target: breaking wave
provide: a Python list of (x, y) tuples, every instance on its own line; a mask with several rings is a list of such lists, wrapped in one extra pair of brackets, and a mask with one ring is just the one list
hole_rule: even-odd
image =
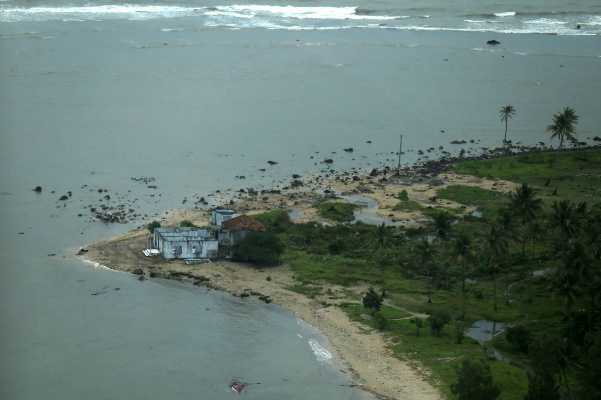
[[(164, 18), (197, 18), (200, 25), (212, 28), (290, 30), (295, 31), (306, 30), (387, 29), (422, 31), (446, 31), (573, 35), (601, 35), (601, 16), (571, 12), (540, 12), (502, 11), (485, 14), (459, 15), (453, 18), (424, 14), (424, 9), (404, 9), (415, 15), (404, 15), (400, 10), (386, 9), (379, 10), (355, 7), (268, 5), (262, 4), (204, 6), (198, 7), (169, 5), (116, 4), (58, 7), (0, 7), (0, 22), (12, 22), (61, 21), (67, 23), (110, 20), (146, 20)], [(162, 32), (172, 32), (166, 28)]]

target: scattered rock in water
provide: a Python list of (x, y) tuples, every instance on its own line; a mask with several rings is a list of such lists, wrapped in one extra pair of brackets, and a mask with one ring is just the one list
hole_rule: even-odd
[(335, 161), (333, 159), (329, 158), (326, 159), (325, 160), (324, 158), (323, 163), (327, 164), (331, 164)]
[(343, 150), (348, 153), (353, 153), (354, 151), (355, 150), (351, 147), (349, 148), (344, 148)]
[(487, 43), (486, 41), (487, 45), (494, 46), (501, 44), (500, 43), (499, 41), (492, 39), (494, 40), (488, 40)]
[(297, 179), (296, 179), (292, 181), (290, 186), (293, 188), (301, 187), (304, 186), (303, 182)]
[(41, 193), (43, 189), (42, 188), (41, 186), (37, 186), (32, 190), (37, 193)]
[(464, 140), (454, 140), (449, 143), (456, 145), (466, 144), (467, 142)]
[(301, 175), (295, 174), (293, 174), (292, 177), (294, 179), (300, 179), (301, 177)]
[(49, 252), (48, 257), (52, 257), (56, 256), (56, 253), (50, 253)]
[(68, 200), (69, 197), (66, 195), (62, 195), (59, 199), (59, 201), (64, 201)]
[(267, 163), (272, 166), (275, 165), (279, 164), (278, 163), (278, 162), (270, 160), (268, 160)]
[(80, 248), (77, 253), (77, 255), (82, 255), (88, 252), (89, 250), (84, 248)]
[(139, 281), (143, 281), (147, 279), (146, 278), (144, 275), (140, 275), (138, 278)]

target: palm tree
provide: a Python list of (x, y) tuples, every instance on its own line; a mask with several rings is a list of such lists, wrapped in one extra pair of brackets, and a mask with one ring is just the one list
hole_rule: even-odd
[(454, 246), (454, 251), (457, 257), (461, 267), (461, 272), (462, 284), (461, 288), (462, 292), (462, 318), (466, 317), (465, 316), (466, 300), (466, 293), (465, 286), (467, 275), (467, 259), (470, 253), (471, 241), (469, 237), (462, 233), (455, 239)]
[(563, 111), (553, 115), (553, 123), (547, 127), (547, 131), (551, 134), (551, 139), (558, 138), (560, 141), (559, 148), (563, 148), (563, 143), (565, 139), (572, 141), (575, 141), (575, 126), (578, 121), (578, 117), (573, 109), (569, 107), (565, 107)]
[(434, 230), (439, 239), (446, 240), (451, 232), (453, 219), (449, 213), (442, 211), (444, 212), (437, 212), (433, 217), (433, 224)]
[(486, 242), (490, 256), (489, 260), (489, 264), (493, 278), (493, 306), (495, 313), (497, 310), (497, 277), (500, 261), (507, 252), (508, 248), (508, 241), (506, 233), (502, 225), (497, 224), (493, 224), (486, 238)]
[(522, 223), (522, 254), (525, 255), (526, 249), (526, 242), (528, 238), (528, 227), (537, 217), (537, 213), (542, 209), (542, 200), (535, 197), (534, 190), (525, 183), (510, 195), (510, 206), (513, 214), (520, 218)]
[(383, 221), (383, 223), (377, 226), (376, 233), (377, 240), (378, 246), (379, 248), (383, 248), (385, 244), (388, 232), (385, 224)]
[(501, 107), (499, 111), (499, 116), (501, 121), (504, 122), (505, 126), (505, 132), (504, 139), (503, 143), (507, 143), (508, 119), (512, 119), (516, 112), (515, 108), (511, 105), (506, 105)]
[(419, 241), (416, 249), (417, 249), (419, 255), (419, 259), (421, 266), (428, 277), (429, 281), (428, 298), (428, 303), (432, 303), (432, 296), (436, 279), (437, 279), (437, 267), (434, 261), (434, 249), (426, 239)]

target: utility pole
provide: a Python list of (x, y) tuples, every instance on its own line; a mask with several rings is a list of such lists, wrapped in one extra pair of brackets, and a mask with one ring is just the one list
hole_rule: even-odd
[(400, 144), (398, 156), (397, 175), (398, 176), (400, 176), (401, 166), (402, 145), (403, 141), (403, 135), (400, 135)]

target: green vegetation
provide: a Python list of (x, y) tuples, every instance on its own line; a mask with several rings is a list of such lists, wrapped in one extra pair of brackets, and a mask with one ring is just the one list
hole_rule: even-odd
[(442, 199), (450, 200), (464, 205), (477, 207), (486, 217), (494, 217), (497, 211), (507, 203), (507, 196), (499, 192), (470, 186), (460, 185), (451, 185), (438, 191), (437, 196)]
[(397, 196), (399, 201), (393, 208), (394, 211), (411, 212), (415, 211), (419, 211), (424, 208), (417, 202), (409, 199), (408, 194), (406, 190), (402, 190)]
[(276, 209), (257, 215), (256, 219), (264, 225), (268, 230), (276, 232), (281, 232), (285, 230), (291, 223), (289, 215), (287, 211), (280, 209)]
[(503, 157), (487, 160), (470, 160), (458, 162), (453, 168), (454, 172), (482, 177), (507, 180), (519, 183), (526, 183), (534, 189), (537, 195), (549, 206), (556, 200), (563, 200), (595, 202), (601, 197), (601, 150), (587, 150), (564, 152), (550, 152), (530, 153), (514, 156)]
[(452, 390), (458, 400), (494, 400), (498, 398), (500, 394), (500, 388), (494, 383), (489, 365), (484, 363), (466, 359), (462, 363), (457, 375), (457, 382), (451, 386)]
[(151, 221), (147, 226), (148, 231), (152, 234), (153, 234), (155, 229), (158, 228), (162, 227), (161, 226), (160, 222), (156, 221)]
[(354, 220), (354, 211), (359, 207), (353, 204), (341, 202), (331, 201), (327, 201), (319, 204), (317, 208), (320, 216), (327, 219), (337, 222), (350, 222)]
[(284, 247), (279, 237), (273, 233), (267, 232), (250, 232), (238, 245), (234, 246), (233, 259), (237, 261), (248, 262), (260, 265), (276, 265), (280, 263), (281, 254), (283, 253)]
[[(349, 316), (369, 328), (384, 331), (394, 344), (392, 349), (397, 357), (417, 361), (432, 371), (432, 380), (450, 398), (465, 399), (496, 398), (496, 388), (500, 389), (499, 400), (569, 399), (600, 398), (601, 392), (601, 208), (601, 150), (584, 150), (568, 152), (541, 152), (481, 161), (462, 161), (453, 167), (457, 172), (513, 180), (523, 185), (507, 196), (462, 186), (452, 186), (441, 191), (441, 197), (484, 210), (482, 219), (433, 209), (424, 209), (432, 218), (432, 223), (420, 229), (405, 229), (387, 226), (371, 226), (360, 223), (325, 226), (316, 223), (279, 225), (276, 235), (285, 246), (282, 258), (292, 269), (296, 279), (295, 290), (316, 297), (324, 295), (324, 284), (331, 283), (347, 287), (346, 303), (341, 306)], [(477, 319), (502, 322), (513, 327), (484, 346), (463, 334)], [(501, 360), (492, 359), (493, 347), (504, 355)], [(357, 286), (372, 288), (357, 294)]]
[(180, 228), (181, 227), (186, 227), (195, 228), (196, 226), (195, 224), (188, 220), (184, 220), (179, 223)]

